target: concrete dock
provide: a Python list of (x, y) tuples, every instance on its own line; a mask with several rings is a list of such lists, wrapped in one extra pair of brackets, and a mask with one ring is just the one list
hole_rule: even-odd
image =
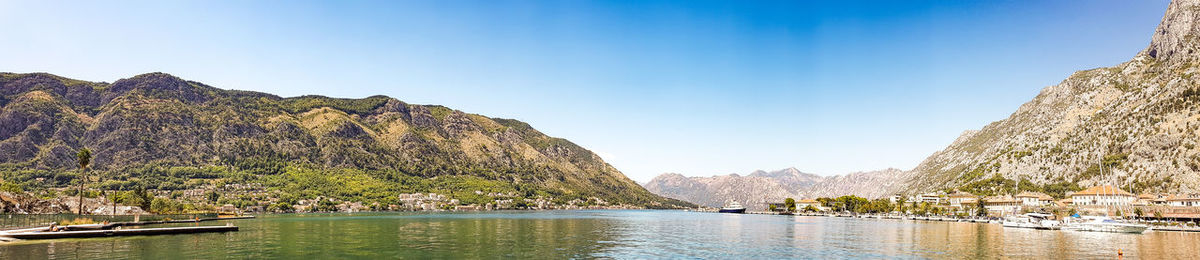
[(2, 234), (1, 236), (14, 239), (30, 240), (43, 239), (78, 238), (100, 237), (123, 236), (158, 235), (173, 234), (186, 234), (199, 233), (222, 232), (238, 231), (238, 227), (234, 226), (204, 226), (200, 227), (181, 227), (159, 228), (121, 229), (97, 230), (75, 231), (41, 232), (30, 232)]

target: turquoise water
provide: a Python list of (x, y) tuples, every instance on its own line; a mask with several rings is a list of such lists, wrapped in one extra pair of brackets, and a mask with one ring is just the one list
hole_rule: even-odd
[(1139, 235), (1012, 229), (990, 224), (763, 215), (744, 215), (674, 211), (612, 210), (608, 211), (536, 211), (453, 213), (388, 213), (269, 215), (257, 219), (225, 221), (241, 226), (241, 231), (227, 233), (15, 242), (0, 245), (0, 257), (8, 259), (175, 259), (188, 258), (251, 259), (274, 258), (280, 259), (507, 258), (618, 258), (623, 259), (670, 258), (811, 258), (834, 259), (854, 258), (947, 259), (978, 258), (1114, 258), (1119, 248), (1130, 258), (1188, 259), (1200, 252), (1200, 233), (1154, 232)]

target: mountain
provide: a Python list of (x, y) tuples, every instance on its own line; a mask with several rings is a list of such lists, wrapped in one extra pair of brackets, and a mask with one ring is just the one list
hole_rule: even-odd
[(786, 198), (801, 198), (835, 197), (845, 195), (855, 195), (871, 198), (885, 197), (893, 194), (910, 176), (910, 172), (893, 169), (865, 172), (859, 172), (842, 175), (824, 177), (809, 173), (805, 173), (793, 168), (768, 172), (759, 170), (744, 176), (733, 174), (708, 177), (688, 177), (675, 173), (668, 173), (660, 175), (643, 185), (649, 191), (659, 195), (711, 207), (719, 207), (729, 200), (735, 200), (751, 209), (760, 210), (766, 207), (766, 203), (781, 202)]
[(283, 200), (330, 198), (348, 201), (395, 203), (396, 195), (405, 192), (441, 192), (467, 202), (485, 203), (504, 197), (484, 194), (515, 194), (517, 198), (540, 199), (561, 203), (578, 199), (585, 205), (622, 205), (656, 207), (687, 205), (649, 193), (592, 152), (569, 141), (544, 135), (524, 122), (472, 114), (436, 105), (413, 105), (385, 96), (350, 99), (309, 96), (283, 98), (265, 93), (222, 89), (160, 73), (148, 73), (110, 83), (81, 81), (43, 73), (0, 73), (0, 167), (5, 182), (17, 184), (21, 189), (42, 192), (67, 186), (77, 179), (75, 153), (82, 148), (92, 149), (94, 176), (89, 188), (115, 190), (146, 188), (162, 193), (202, 190), (221, 191), (240, 205), (256, 205)]
[(1099, 184), (1115, 184), (1135, 192), (1190, 192), (1200, 190), (1200, 104), (1200, 84), (1196, 77), (1200, 44), (1200, 0), (1175, 0), (1170, 4), (1148, 47), (1135, 55), (1131, 60), (1112, 67), (1092, 69), (1076, 72), (1060, 83), (1043, 89), (1034, 99), (1023, 105), (1007, 118), (991, 123), (979, 130), (966, 132), (949, 146), (927, 158), (914, 169), (915, 173), (904, 190), (908, 192), (921, 192), (941, 189), (962, 188), (982, 193), (993, 193), (1018, 182), (1031, 183), (1030, 187), (1068, 191)]

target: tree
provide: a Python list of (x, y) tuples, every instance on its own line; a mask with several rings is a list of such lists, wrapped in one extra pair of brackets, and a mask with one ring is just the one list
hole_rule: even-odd
[(149, 210), (153, 197), (143, 187), (138, 187), (134, 190), (128, 191), (121, 195), (120, 199), (122, 203), (128, 205), (132, 206), (136, 206), (144, 210)]
[(1135, 208), (1134, 213), (1139, 219), (1142, 218), (1145, 213), (1144, 212), (1141, 208)]
[(929, 213), (930, 207), (930, 203), (928, 202), (921, 202), (918, 206), (916, 212), (914, 212), (918, 215), (926, 215)]
[(977, 203), (976, 216), (986, 216), (987, 214), (986, 204), (986, 200), (982, 198), (981, 198), (977, 200)]
[(787, 209), (787, 211), (792, 212), (796, 210), (796, 204), (794, 199), (792, 198), (786, 198), (785, 201), (785, 205)]
[(805, 212), (815, 212), (819, 211), (818, 209), (811, 205), (807, 205), (804, 209)]
[(208, 191), (204, 194), (204, 198), (205, 198), (211, 202), (217, 202), (220, 198), (220, 194), (219, 194), (212, 190)]
[(184, 206), (180, 203), (176, 202), (163, 198), (154, 198), (150, 204), (149, 211), (158, 214), (182, 213)]
[(82, 148), (77, 154), (78, 163), (80, 168), (78, 192), (78, 209), (77, 214), (82, 215), (83, 209), (83, 190), (86, 174), (87, 167), (89, 166), (91, 158), (91, 154), (90, 150), (86, 148)]
[(907, 202), (907, 198), (902, 196), (898, 199), (897, 211), (898, 210), (901, 214), (905, 214), (906, 213), (905, 209), (905, 205)]
[(777, 210), (777, 206), (774, 204), (769, 204), (769, 211), (775, 211)]

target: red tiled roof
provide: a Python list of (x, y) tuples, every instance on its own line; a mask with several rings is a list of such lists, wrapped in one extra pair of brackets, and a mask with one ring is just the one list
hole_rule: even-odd
[(1112, 186), (1106, 185), (1102, 186), (1098, 186), (1092, 187), (1082, 191), (1072, 194), (1072, 196), (1093, 195), (1114, 195), (1131, 196), (1135, 196), (1133, 194)]

